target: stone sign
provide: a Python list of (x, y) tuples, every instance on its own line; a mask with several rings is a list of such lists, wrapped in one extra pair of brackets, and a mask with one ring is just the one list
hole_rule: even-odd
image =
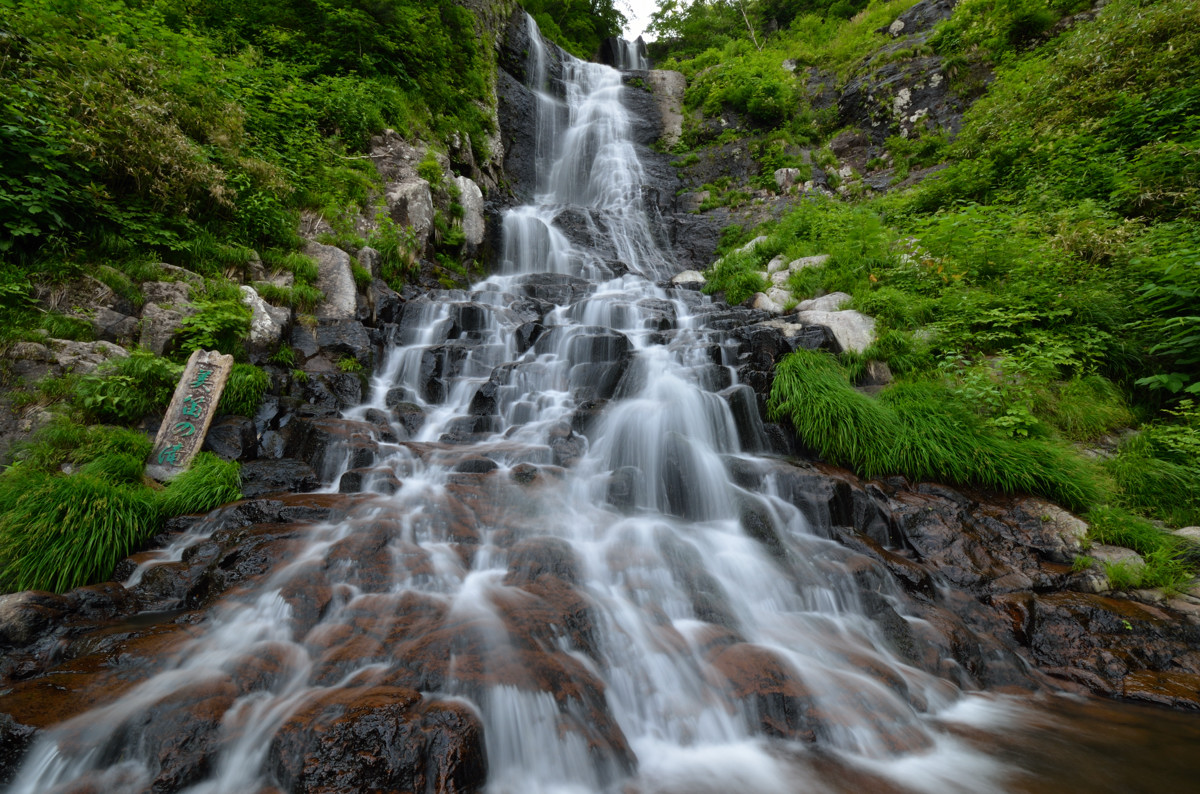
[(233, 365), (233, 356), (210, 351), (197, 350), (191, 355), (166, 413), (147, 463), (146, 473), (157, 481), (169, 481), (185, 471), (201, 447)]

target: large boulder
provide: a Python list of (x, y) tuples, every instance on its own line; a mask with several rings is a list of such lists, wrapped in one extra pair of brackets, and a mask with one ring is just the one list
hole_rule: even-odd
[(424, 250), (427, 244), (433, 227), (434, 213), (432, 194), (429, 182), (419, 177), (410, 177), (395, 183), (389, 183), (385, 192), (385, 199), (389, 216), (398, 226), (411, 229), (415, 235), (418, 250)]
[(273, 772), (289, 791), (435, 791), (456, 794), (481, 791), (488, 775), (482, 722), (471, 708), (459, 702), (427, 700), (414, 690), (391, 686), (319, 690), (284, 721), (271, 745), (269, 760)]
[(955, 136), (959, 130), (966, 103), (951, 90), (939, 56), (927, 56), (877, 65), (866, 73), (852, 78), (845, 87), (838, 102), (839, 120), (842, 125), (862, 130), (872, 147), (881, 147), (889, 136), (909, 137), (924, 131), (944, 131)]
[(146, 282), (141, 285), (141, 290), (146, 300), (141, 313), (141, 332), (139, 342), (141, 347), (159, 355), (169, 352), (175, 347), (177, 337), (183, 326), (183, 321), (197, 312), (189, 300), (189, 285), (183, 282)]
[(473, 255), (484, 241), (486, 228), (485, 224), (483, 195), (479, 186), (470, 178), (463, 176), (457, 176), (455, 181), (460, 193), (459, 202), (463, 209), (462, 226), (465, 238), (465, 249), (467, 253)]
[(308, 241), (303, 252), (317, 263), (319, 276), (317, 285), (324, 295), (324, 300), (316, 309), (317, 318), (339, 320), (347, 320), (355, 318), (357, 306), (357, 292), (351, 269), (350, 255), (338, 248)]
[(834, 311), (814, 311), (798, 311), (796, 317), (802, 324), (823, 326), (829, 328), (842, 351), (850, 351), (860, 353), (867, 349), (875, 340), (875, 319), (854, 310)]
[(284, 308), (272, 306), (262, 299), (253, 287), (245, 285), (240, 287), (242, 295), (242, 303), (250, 308), (252, 312), (249, 336), (247, 340), (251, 354), (260, 356), (273, 352), (282, 340), (287, 326), (290, 320), (290, 311)]
[(130, 344), (138, 333), (138, 319), (106, 307), (100, 306), (90, 313), (88, 319), (92, 326), (96, 338), (102, 340), (124, 345)]

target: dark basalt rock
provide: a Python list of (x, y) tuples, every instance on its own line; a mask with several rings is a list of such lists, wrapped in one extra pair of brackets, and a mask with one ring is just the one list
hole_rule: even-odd
[(581, 278), (567, 275), (550, 273), (541, 273), (531, 275), (523, 279), (520, 288), (523, 296), (555, 306), (569, 305), (577, 302), (592, 292), (595, 286)]
[(258, 449), (258, 438), (254, 422), (247, 417), (235, 416), (225, 416), (215, 419), (209, 429), (204, 441), (203, 449), (212, 452), (224, 460), (242, 462), (256, 459)]
[(301, 493), (311, 491), (320, 487), (321, 482), (312, 466), (302, 461), (290, 457), (274, 460), (255, 460), (243, 465), (241, 471), (241, 488), (243, 496), (248, 499), (256, 498), (269, 494), (284, 492)]
[(19, 723), (8, 714), (0, 713), (0, 784), (6, 784), (11, 782), (22, 759), (37, 735), (37, 731), (35, 727)]
[(32, 642), (53, 622), (71, 610), (72, 605), (65, 596), (39, 591), (27, 591), (0, 596), (0, 647), (22, 647)]
[(938, 23), (951, 17), (958, 0), (922, 0), (901, 13), (893, 22), (880, 28), (876, 32), (897, 37), (904, 37), (929, 31)]
[(339, 480), (339, 493), (356, 493), (367, 492), (391, 495), (400, 489), (402, 483), (392, 470), (387, 468), (366, 468), (362, 469), (352, 469), (344, 473)]
[(344, 459), (348, 459), (351, 469), (372, 465), (377, 458), (379, 429), (370, 423), (342, 419), (326, 418), (309, 419), (298, 417), (288, 424), (282, 432), (286, 441), (285, 455), (305, 462), (325, 480)]
[(403, 298), (380, 279), (372, 279), (367, 291), (367, 302), (370, 309), (370, 316), (363, 321), (377, 326), (398, 324), (403, 311), (404, 303)]
[(927, 130), (944, 130), (952, 136), (958, 133), (966, 103), (951, 91), (947, 80), (941, 70), (942, 62), (939, 56), (927, 56), (875, 66), (868, 74), (855, 76), (847, 83), (838, 101), (839, 121), (842, 125), (859, 129), (874, 147), (883, 146), (888, 137), (898, 134), (911, 136)]
[(411, 436), (416, 434), (425, 423), (425, 412), (420, 406), (408, 401), (408, 395), (404, 389), (394, 389), (389, 391), (385, 397), (385, 403), (391, 410), (394, 418), (407, 432)]
[(574, 465), (587, 448), (586, 440), (574, 433), (570, 425), (564, 421), (550, 429), (549, 436), (549, 445), (553, 454), (555, 465), (566, 467)]
[(494, 471), (498, 468), (498, 464), (489, 458), (476, 455), (467, 457), (461, 460), (453, 467), (453, 471), (462, 473), (485, 474)]

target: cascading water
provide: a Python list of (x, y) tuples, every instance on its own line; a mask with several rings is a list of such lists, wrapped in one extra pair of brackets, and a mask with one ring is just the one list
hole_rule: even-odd
[[(1003, 710), (897, 658), (864, 607), (844, 547), (818, 534), (776, 485), (770, 464), (743, 447), (755, 430), (735, 421), (728, 399), (740, 388), (720, 361), (722, 340), (703, 320), (715, 308), (696, 294), (655, 286), (670, 265), (642, 206), (643, 175), (629, 133), (618, 71), (567, 58), (561, 98), (548, 85), (543, 44), (533, 29), (529, 76), (539, 102), (539, 191), (535, 202), (506, 214), (501, 272), (467, 292), (435, 293), (407, 304), (393, 348), (352, 420), (380, 410), (423, 417), (423, 424), (395, 422), (374, 466), (380, 481), (394, 474), (400, 489), (356, 502), (345, 519), (298, 532), (286, 556), (250, 590), (229, 597), (142, 681), (124, 686), (121, 696), (42, 735), (9, 791), (25, 794), (55, 790), (234, 792), (305, 790), (323, 773), (289, 762), (289, 742), (316, 741), (333, 716), (418, 691), (423, 726), (452, 723), (451, 715), (474, 712), (483, 726), (489, 792), (782, 792), (856, 790), (886, 780), (897, 790), (1002, 790), (1002, 767), (960, 741), (945, 725)], [(206, 753), (184, 780), (161, 780), (164, 754), (156, 734), (170, 729), (174, 704), (211, 711), (204, 726), (172, 753)], [(553, 224), (564, 211), (588, 217), (594, 237), (628, 270), (622, 276), (596, 251), (571, 243)], [(206, 534), (202, 522), (155, 562), (169, 564)], [(421, 789), (465, 790), (461, 779), (430, 776)], [(144, 564), (128, 583), (132, 588), (148, 573)]]

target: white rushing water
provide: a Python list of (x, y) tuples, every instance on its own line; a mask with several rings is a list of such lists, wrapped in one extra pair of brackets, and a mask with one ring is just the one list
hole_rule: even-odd
[[(388, 443), (378, 467), (392, 469), (403, 484), (392, 496), (380, 495), (351, 520), (319, 526), (251, 592), (226, 601), (154, 674), (112, 702), (43, 735), (9, 791), (35, 794), (81, 780), (108, 792), (142, 791), (159, 771), (137, 726), (137, 716), (266, 655), (279, 667), (269, 686), (236, 696), (215, 726), (221, 751), (190, 792), (251, 792), (277, 783), (267, 759), (276, 732), (310, 698), (402, 664), (404, 651), (379, 642), (355, 664), (333, 668), (319, 638), (350, 629), (365, 611), (385, 602), (372, 635), (384, 636), (405, 602), (431, 603), (486, 647), (482, 672), (469, 670), (463, 650), (427, 697), (467, 700), (483, 719), (490, 792), (797, 792), (847, 789), (821, 778), (822, 757), (916, 790), (976, 792), (1003, 788), (999, 768), (941, 730), (937, 716), (965, 699), (952, 684), (900, 662), (864, 609), (843, 548), (818, 534), (771, 483), (752, 491), (730, 478), (730, 462), (765, 472), (768, 465), (745, 449), (725, 393), (736, 377), (712, 352), (722, 341), (700, 321), (709, 304), (655, 285), (671, 268), (643, 205), (644, 172), (636, 154), (617, 70), (564, 57), (561, 83), (551, 86), (549, 53), (532, 27), (528, 85), (538, 95), (538, 192), (534, 202), (506, 214), (500, 272), (469, 291), (440, 293), (409, 303), (393, 346), (355, 418), (405, 402), (421, 408), (426, 419), (411, 441), (433, 443), (455, 436), (467, 443), (429, 447)], [(538, 625), (540, 649), (570, 688), (550, 690), (513, 619), (538, 599), (507, 578), (520, 540), (565, 550), (590, 624), (582, 639), (564, 625)], [(488, 497), (498, 517), (481, 520), (479, 550), (467, 556), (441, 514), (459, 462), (470, 454), (496, 462), (493, 478), (507, 483), (524, 463), (540, 467), (539, 485), (518, 497), (501, 488)], [(366, 521), (393, 521), (391, 578), (369, 584), (342, 550)], [(320, 570), (335, 593), (319, 620), (305, 626), (283, 597)], [(588, 217), (594, 237), (629, 270), (621, 276), (590, 248), (573, 243), (553, 224), (565, 210)], [(560, 295), (532, 344), (522, 303), (548, 290)], [(601, 400), (587, 439), (570, 431), (582, 403)], [(743, 697), (745, 670), (753, 670), (780, 699)], [(748, 514), (769, 525), (780, 546), (773, 551), (748, 533)], [(162, 559), (179, 559), (200, 536), (184, 536)], [(554, 466), (564, 436), (573, 442), (569, 467)], [(495, 410), (471, 410), (487, 391)]]

